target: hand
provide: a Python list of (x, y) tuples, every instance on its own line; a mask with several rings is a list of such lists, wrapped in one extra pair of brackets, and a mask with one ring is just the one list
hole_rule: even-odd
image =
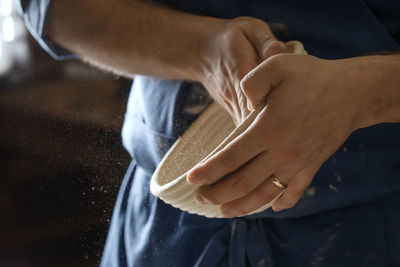
[(199, 63), (201, 64), (198, 71), (197, 78), (207, 89), (211, 96), (223, 107), (227, 110), (237, 125), (249, 114), (246, 98), (240, 88), (240, 82), (243, 77), (265, 59), (282, 51), (284, 47), (283, 43), (276, 40), (267, 24), (264, 21), (248, 17), (241, 17), (231, 20), (225, 20), (217, 25), (210, 32), (209, 37), (204, 42), (202, 52), (199, 56)]
[(198, 189), (197, 198), (199, 202), (209, 204), (222, 204), (221, 209), (227, 218), (246, 214), (271, 201), (281, 190), (268, 179), (272, 174), (288, 185), (287, 189), (273, 205), (275, 211), (293, 207), (302, 195), (323, 163), (339, 148), (354, 130), (369, 125), (371, 121), (366, 115), (365, 109), (371, 107), (372, 99), (379, 99), (371, 94), (377, 86), (373, 79), (379, 71), (368, 63), (367, 57), (343, 60), (323, 60), (307, 55), (280, 54), (269, 58), (254, 69), (242, 80), (242, 88), (252, 107), (259, 105), (266, 100), (268, 104), (248, 129), (225, 148), (203, 164), (194, 168), (188, 176), (188, 183), (204, 185)]

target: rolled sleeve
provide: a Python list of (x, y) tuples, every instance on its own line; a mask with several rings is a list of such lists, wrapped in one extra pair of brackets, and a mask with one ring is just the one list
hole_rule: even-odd
[(48, 38), (47, 26), (48, 22), (48, 14), (49, 8), (51, 4), (51, 0), (20, 0), (19, 10), (24, 18), (26, 26), (31, 34), (41, 46), (44, 50), (48, 52), (54, 59), (59, 60), (77, 58), (77, 56), (69, 51), (61, 47), (54, 42)]

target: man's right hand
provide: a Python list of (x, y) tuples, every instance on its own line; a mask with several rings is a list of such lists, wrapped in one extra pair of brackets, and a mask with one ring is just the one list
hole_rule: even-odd
[(139, 74), (159, 77), (165, 79), (188, 80), (201, 82), (207, 89), (213, 98), (227, 110), (237, 124), (249, 113), (246, 99), (240, 88), (240, 81), (249, 72), (268, 57), (281, 52), (281, 43), (276, 40), (267, 24), (263, 21), (255, 18), (241, 17), (229, 20), (209, 17), (199, 16), (165, 8), (165, 7), (139, 0), (117, 0), (112, 3), (112, 9), (109, 4), (99, 5), (97, 0), (55, 0), (50, 9), (49, 37), (59, 45), (76, 54), (86, 61), (105, 69), (129, 77)]
[(204, 41), (199, 57), (198, 68), (194, 77), (203, 84), (214, 99), (229, 112), (236, 124), (240, 123), (249, 113), (246, 98), (240, 87), (240, 82), (245, 75), (267, 58), (283, 51), (285, 45), (276, 39), (272, 33), (269, 27), (264, 21), (249, 17), (240, 17), (230, 20), (220, 20), (214, 29), (210, 29), (208, 37)]

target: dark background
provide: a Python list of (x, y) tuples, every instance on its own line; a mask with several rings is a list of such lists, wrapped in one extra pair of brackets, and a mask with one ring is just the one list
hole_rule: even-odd
[[(118, 189), (129, 162), (129, 157), (122, 147), (120, 134), (130, 82), (95, 69), (76, 60), (60, 62), (55, 61), (47, 55), (26, 32), (15, 39), (13, 43), (24, 42), (25, 52), (15, 52), (20, 55), (25, 53), (25, 59), (16, 59), (0, 77), (0, 266), (8, 267), (31, 266), (98, 266)], [(17, 45), (3, 42), (3, 56), (6, 48), (10, 51)]]

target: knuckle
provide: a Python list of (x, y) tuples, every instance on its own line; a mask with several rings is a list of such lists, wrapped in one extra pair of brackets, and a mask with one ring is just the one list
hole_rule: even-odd
[(302, 155), (302, 151), (298, 145), (293, 145), (284, 153), (284, 157), (286, 161), (292, 161), (296, 160), (297, 161)]
[(264, 138), (270, 142), (271, 143), (283, 143), (286, 139), (287, 141), (287, 137), (290, 133), (290, 129), (285, 124), (285, 119), (281, 117), (280, 119), (279, 117), (280, 122), (278, 126), (274, 127), (274, 129), (271, 129), (271, 125), (265, 124), (264, 124), (260, 122), (261, 132), (264, 132)]
[[(254, 133), (256, 134), (250, 136), (254, 139), (252, 139), (252, 142), (254, 146), (255, 147), (260, 151), (262, 152), (268, 149), (268, 144), (262, 135), (263, 134)], [(273, 160), (269, 162), (265, 162), (265, 164), (263, 168), (265, 170), (269, 170), (271, 167), (276, 165), (274, 159)]]
[(228, 21), (227, 27), (227, 31), (228, 35), (233, 35), (238, 34), (242, 32), (242, 29), (246, 23), (247, 23), (245, 19), (241, 17), (237, 17), (239, 18), (232, 19), (229, 23)]
[(247, 25), (253, 18), (246, 16), (240, 16), (235, 18), (231, 21), (244, 25)]
[(276, 55), (271, 57), (270, 57), (268, 61), (268, 66), (272, 69), (278, 69), (282, 63), (282, 59), (280, 55)]
[(241, 16), (233, 19), (233, 21), (238, 23), (243, 26), (247, 26), (252, 28), (253, 30), (254, 28), (255, 27), (266, 26), (267, 24), (266, 22), (260, 19), (252, 17), (246, 16)]
[(269, 58), (267, 63), (270, 68), (275, 70), (277, 69), (282, 70), (287, 65), (288, 55), (286, 54), (278, 54), (273, 56), (272, 56)]
[(301, 142), (300, 141), (296, 144), (291, 146), (287, 152), (287, 159), (292, 162), (292, 165), (298, 166), (302, 166), (306, 165), (309, 161), (310, 157), (310, 154), (307, 148), (308, 147), (303, 146)]

